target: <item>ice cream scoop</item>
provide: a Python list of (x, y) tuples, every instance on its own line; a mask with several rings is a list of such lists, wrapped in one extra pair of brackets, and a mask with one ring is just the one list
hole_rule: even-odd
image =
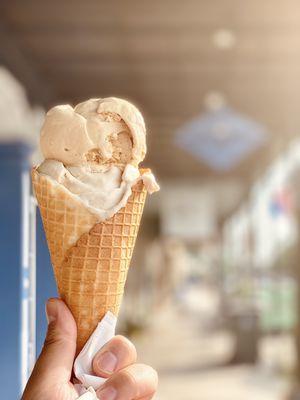
[(96, 164), (100, 165), (117, 164), (122, 165), (129, 163), (136, 166), (144, 159), (146, 152), (146, 132), (143, 117), (137, 108), (128, 101), (112, 97), (104, 99), (91, 99), (79, 104), (74, 108), (69, 105), (63, 105), (52, 108), (47, 114), (41, 133), (40, 146), (45, 159), (55, 159), (69, 165), (75, 166), (89, 164)]
[(130, 195), (132, 186), (142, 179), (149, 194), (160, 189), (151, 172), (140, 174), (138, 167), (146, 153), (146, 132), (144, 120), (138, 109), (126, 100), (111, 97), (103, 99), (91, 99), (79, 104), (74, 108), (69, 105), (56, 106), (48, 112), (41, 132), (40, 144), (45, 160), (38, 168), (38, 173), (46, 175), (62, 186), (86, 206), (90, 211), (98, 216), (99, 222), (108, 219), (125, 206)]

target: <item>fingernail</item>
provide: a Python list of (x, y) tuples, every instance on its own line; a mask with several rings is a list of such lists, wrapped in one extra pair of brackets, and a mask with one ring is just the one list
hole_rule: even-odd
[(115, 388), (109, 386), (107, 387), (106, 387), (97, 391), (97, 395), (98, 395), (100, 400), (115, 400), (117, 396), (117, 392)]
[(114, 372), (115, 369), (117, 365), (118, 360), (116, 356), (111, 352), (110, 351), (106, 351), (98, 356), (96, 361), (98, 366), (100, 369), (101, 370), (110, 373)]
[(55, 299), (49, 299), (46, 304), (46, 315), (48, 323), (49, 324), (57, 319), (57, 310), (56, 301), (53, 300)]

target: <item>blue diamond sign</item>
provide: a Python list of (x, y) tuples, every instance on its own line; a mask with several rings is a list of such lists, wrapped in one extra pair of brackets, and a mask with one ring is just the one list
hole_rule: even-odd
[(203, 115), (198, 117), (184, 125), (176, 134), (175, 141), (177, 145), (190, 153), (213, 169), (219, 171), (228, 171), (237, 165), (240, 161), (263, 145), (267, 140), (267, 134), (265, 128), (257, 122), (242, 115), (229, 108), (223, 108), (216, 111), (209, 112)]

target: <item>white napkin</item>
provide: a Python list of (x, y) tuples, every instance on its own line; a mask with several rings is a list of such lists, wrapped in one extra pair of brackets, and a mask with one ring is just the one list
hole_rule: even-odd
[(92, 361), (97, 352), (115, 335), (115, 331), (117, 319), (111, 312), (107, 312), (103, 319), (99, 322), (97, 327), (77, 357), (74, 364), (74, 373), (77, 379), (80, 383), (74, 385), (80, 396), (78, 400), (94, 400), (98, 399), (95, 392), (107, 379), (92, 375), (93, 372), (92, 367)]

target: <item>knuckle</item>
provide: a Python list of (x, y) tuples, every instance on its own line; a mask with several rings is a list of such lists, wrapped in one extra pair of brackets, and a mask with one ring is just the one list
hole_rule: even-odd
[(48, 328), (48, 330), (44, 343), (43, 347), (45, 347), (52, 346), (53, 344), (60, 345), (58, 344), (67, 345), (70, 343), (74, 344), (73, 343), (75, 339), (71, 337), (68, 335), (64, 335), (58, 332), (57, 331), (54, 326), (51, 326), (51, 323)]
[(113, 340), (117, 344), (126, 346), (130, 346), (134, 347), (133, 343), (127, 338), (124, 336), (120, 335), (116, 335)]
[(46, 347), (53, 344), (57, 342), (57, 335), (55, 330), (54, 327), (51, 326), (51, 323), (48, 328), (47, 334), (44, 343), (44, 347)]
[(147, 372), (147, 373), (152, 375), (152, 378), (155, 378), (155, 380), (158, 380), (158, 374), (156, 370), (151, 366), (147, 364), (139, 363), (135, 365), (137, 365), (140, 369), (142, 369)]
[(137, 353), (135, 345), (127, 338), (126, 337), (121, 335), (116, 335), (112, 340), (111, 345), (114, 347), (119, 348), (117, 349), (121, 348), (125, 349), (130, 355), (131, 353), (132, 358), (135, 359), (137, 358)]
[(137, 397), (153, 396), (157, 390), (158, 382), (158, 377), (157, 373), (151, 366), (144, 364), (134, 364), (129, 367), (119, 372), (118, 380), (118, 384), (122, 387), (127, 387), (127, 391), (129, 390), (132, 394), (133, 399)]
[(122, 381), (122, 386), (130, 387), (132, 388), (134, 392), (136, 392), (138, 384), (137, 380), (132, 372), (131, 372), (127, 370), (123, 370), (119, 372), (119, 378), (121, 383)]
[(150, 393), (155, 393), (157, 389), (158, 385), (158, 374), (156, 370), (152, 367), (146, 364), (136, 364), (139, 368), (139, 369), (143, 371), (143, 375), (147, 375), (149, 378), (148, 383), (149, 381)]

